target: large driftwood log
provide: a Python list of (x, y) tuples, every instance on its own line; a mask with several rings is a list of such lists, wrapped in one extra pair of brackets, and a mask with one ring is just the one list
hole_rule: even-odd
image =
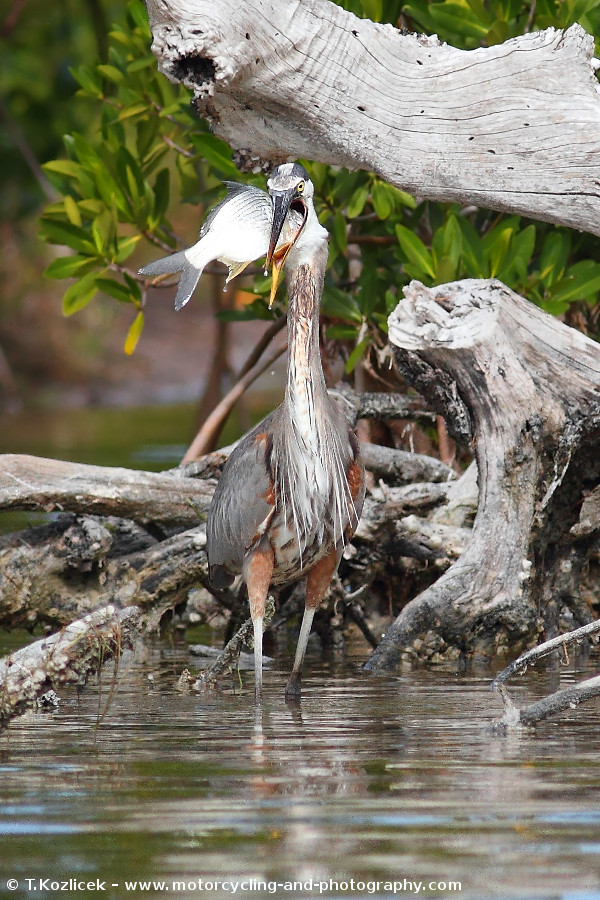
[(196, 525), (199, 519), (206, 516), (214, 488), (210, 482), (182, 480), (178, 469), (163, 473), (142, 472), (121, 468), (113, 468), (71, 463), (59, 460), (12, 454), (2, 455), (0, 470), (0, 509), (10, 509), (52, 511), (68, 511), (102, 516), (121, 515), (143, 524)]
[(429, 289), (414, 281), (390, 318), (390, 337), (401, 372), (439, 409), (443, 409), (455, 437), (472, 443), (479, 470), (479, 507), (468, 545), (461, 558), (433, 585), (404, 608), (369, 661), (368, 668), (377, 672), (396, 664), (403, 653), (434, 640), (457, 652), (484, 656), (513, 655), (535, 642), (543, 631), (549, 639), (558, 633), (561, 613), (567, 608), (576, 624), (584, 624), (593, 617), (579, 594), (580, 573), (599, 523), (582, 530), (580, 514), (586, 495), (600, 483), (600, 346), (527, 302), (496, 281), (469, 280)]
[(189, 589), (206, 577), (205, 529), (200, 526), (161, 540), (152, 536), (129, 520), (64, 514), (49, 524), (5, 537), (0, 537), (0, 624), (9, 627), (32, 627), (38, 624), (62, 626), (108, 604), (120, 607), (136, 604), (143, 613), (142, 623), (146, 630), (155, 630), (165, 612), (185, 600)]
[(471, 203), (600, 233), (600, 101), (593, 57), (594, 39), (579, 27), (526, 34), (500, 45), (463, 52), (429, 37), (401, 33), (393, 27), (360, 19), (327, 0), (249, 0), (241, 6), (237, 0), (147, 0), (158, 65), (171, 80), (182, 82), (193, 90), (199, 112), (208, 118), (215, 133), (239, 150), (238, 159), (248, 167), (299, 157), (374, 171), (393, 184), (429, 199)]

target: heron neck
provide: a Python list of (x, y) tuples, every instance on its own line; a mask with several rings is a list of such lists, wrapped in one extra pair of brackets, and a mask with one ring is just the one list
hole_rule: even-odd
[(319, 343), (319, 305), (323, 287), (325, 264), (318, 260), (316, 266), (314, 261), (304, 262), (288, 274), (288, 363), (286, 400), (297, 426), (307, 443), (316, 445), (318, 441), (317, 414), (329, 401), (322, 365)]

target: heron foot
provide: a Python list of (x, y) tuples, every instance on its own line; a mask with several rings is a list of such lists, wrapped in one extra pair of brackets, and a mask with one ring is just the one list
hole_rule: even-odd
[(301, 673), (296, 673), (292, 672), (285, 689), (285, 697), (286, 701), (295, 702), (299, 702), (301, 698)]

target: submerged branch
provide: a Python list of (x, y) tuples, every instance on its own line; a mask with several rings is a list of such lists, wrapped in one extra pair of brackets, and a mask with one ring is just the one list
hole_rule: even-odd
[(585, 680), (575, 685), (555, 693), (548, 697), (531, 704), (524, 708), (519, 710), (519, 724), (523, 726), (533, 726), (548, 717), (567, 710), (576, 708), (580, 703), (600, 696), (600, 675)]
[[(210, 686), (214, 686), (222, 676), (234, 670), (238, 664), (238, 659), (243, 646), (251, 640), (253, 633), (252, 618), (247, 618), (221, 652), (213, 664), (195, 679), (190, 675), (184, 682), (193, 690), (197, 691)], [(266, 606), (264, 621), (264, 628), (266, 629), (274, 615), (275, 609), (273, 597), (269, 596)]]
[(524, 653), (500, 673), (491, 684), (491, 689), (498, 692), (501, 696), (504, 704), (504, 714), (495, 726), (513, 730), (521, 726), (533, 726), (549, 716), (577, 707), (580, 703), (600, 695), (600, 676), (589, 678), (565, 689), (557, 691), (547, 697), (521, 708), (515, 706), (508, 694), (504, 683), (513, 675), (523, 673), (529, 665), (557, 650), (564, 648), (573, 643), (579, 643), (585, 638), (600, 632), (600, 619), (570, 632), (558, 636)]
[(501, 685), (514, 675), (525, 672), (528, 666), (558, 649), (564, 648), (570, 644), (581, 641), (586, 637), (600, 632), (600, 620), (596, 620), (570, 632), (555, 637), (522, 654), (501, 672), (493, 681), (491, 687), (495, 691), (499, 691)]

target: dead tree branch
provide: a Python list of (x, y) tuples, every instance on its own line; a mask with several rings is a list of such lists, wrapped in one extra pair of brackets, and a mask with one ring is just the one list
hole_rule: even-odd
[(600, 632), (600, 620), (596, 620), (575, 630), (558, 636), (537, 646), (522, 654), (501, 672), (492, 682), (491, 689), (497, 692), (507, 680), (515, 675), (524, 673), (531, 664), (558, 650), (564, 649), (572, 643), (580, 643), (586, 638)]
[(283, 345), (273, 349), (264, 360), (257, 363), (242, 376), (208, 416), (185, 454), (182, 461), (184, 464), (192, 461), (206, 452), (207, 448), (214, 445), (214, 440), (221, 431), (226, 420), (235, 405), (247, 388), (285, 352), (287, 346)]
[(363, 460), (367, 469), (377, 478), (382, 478), (387, 484), (405, 484), (418, 481), (431, 482), (448, 482), (456, 479), (456, 472), (441, 461), (429, 456), (400, 450), (369, 443), (364, 443), (362, 451)]
[(287, 323), (287, 315), (282, 315), (267, 328), (261, 338), (253, 349), (237, 374), (237, 381), (231, 389), (211, 411), (203, 423), (183, 458), (182, 463), (187, 463), (204, 455), (216, 444), (227, 419), (235, 405), (243, 394), (282, 354), (285, 350), (285, 346), (279, 348), (271, 353), (266, 360), (260, 363), (260, 358), (271, 342)]
[(573, 709), (583, 702), (600, 696), (600, 676), (595, 676), (563, 690), (559, 691), (548, 697), (527, 706), (519, 711), (519, 723), (523, 726), (534, 726), (544, 719), (569, 709)]
[(135, 607), (129, 607), (119, 610), (112, 606), (108, 606), (73, 622), (58, 633), (35, 642), (0, 661), (0, 723), (5, 723), (31, 706), (49, 689), (70, 683), (82, 684), (91, 675), (99, 671), (107, 660), (114, 659), (117, 666), (124, 648), (132, 647), (138, 630), (139, 610)]
[(102, 467), (22, 455), (8, 454), (0, 456), (0, 509), (36, 510), (48, 512), (67, 511), (102, 516), (116, 515), (129, 518), (136, 522), (190, 526), (206, 516), (215, 485), (202, 481), (181, 480), (177, 469), (164, 473), (141, 472), (127, 469)]
[(600, 696), (600, 676), (589, 678), (565, 689), (557, 691), (547, 697), (521, 708), (516, 707), (507, 693), (505, 682), (514, 675), (522, 673), (533, 663), (550, 654), (562, 649), (566, 653), (566, 647), (573, 643), (578, 643), (600, 632), (600, 619), (573, 631), (561, 635), (540, 645), (525, 653), (503, 670), (492, 682), (491, 689), (500, 693), (504, 704), (504, 715), (495, 723), (497, 727), (509, 730), (525, 726), (532, 726), (547, 718), (571, 708), (575, 708), (582, 702)]
[[(600, 98), (595, 74), (594, 39), (578, 25), (526, 34), (498, 45), (463, 51), (439, 42), (437, 38), (402, 33), (391, 26), (360, 19), (327, 0), (281, 0), (276, 8), (267, 0), (250, 0), (242, 6), (235, 0), (147, 0), (155, 53), (165, 75), (192, 88), (199, 113), (208, 118), (215, 133), (238, 150), (238, 161), (249, 169), (286, 160), (290, 153), (326, 163), (373, 170), (384, 179), (423, 198), (485, 206), (600, 234)], [(299, 96), (304, 114), (297, 116)]]
[[(252, 645), (253, 637), (252, 619), (248, 617), (218, 656), (212, 665), (195, 678), (190, 675), (184, 682), (191, 689), (196, 691), (215, 685), (223, 675), (236, 669), (242, 648), (248, 644)], [(269, 624), (275, 612), (273, 598), (269, 596), (265, 613), (265, 629)], [(268, 658), (263, 657), (263, 661)]]
[(330, 393), (344, 401), (344, 407), (350, 424), (354, 427), (360, 418), (370, 418), (384, 421), (402, 419), (409, 419), (430, 425), (436, 423), (436, 415), (426, 406), (422, 397), (418, 395), (412, 396), (400, 393), (376, 392), (360, 392), (355, 390), (348, 384), (344, 382), (337, 385)]

